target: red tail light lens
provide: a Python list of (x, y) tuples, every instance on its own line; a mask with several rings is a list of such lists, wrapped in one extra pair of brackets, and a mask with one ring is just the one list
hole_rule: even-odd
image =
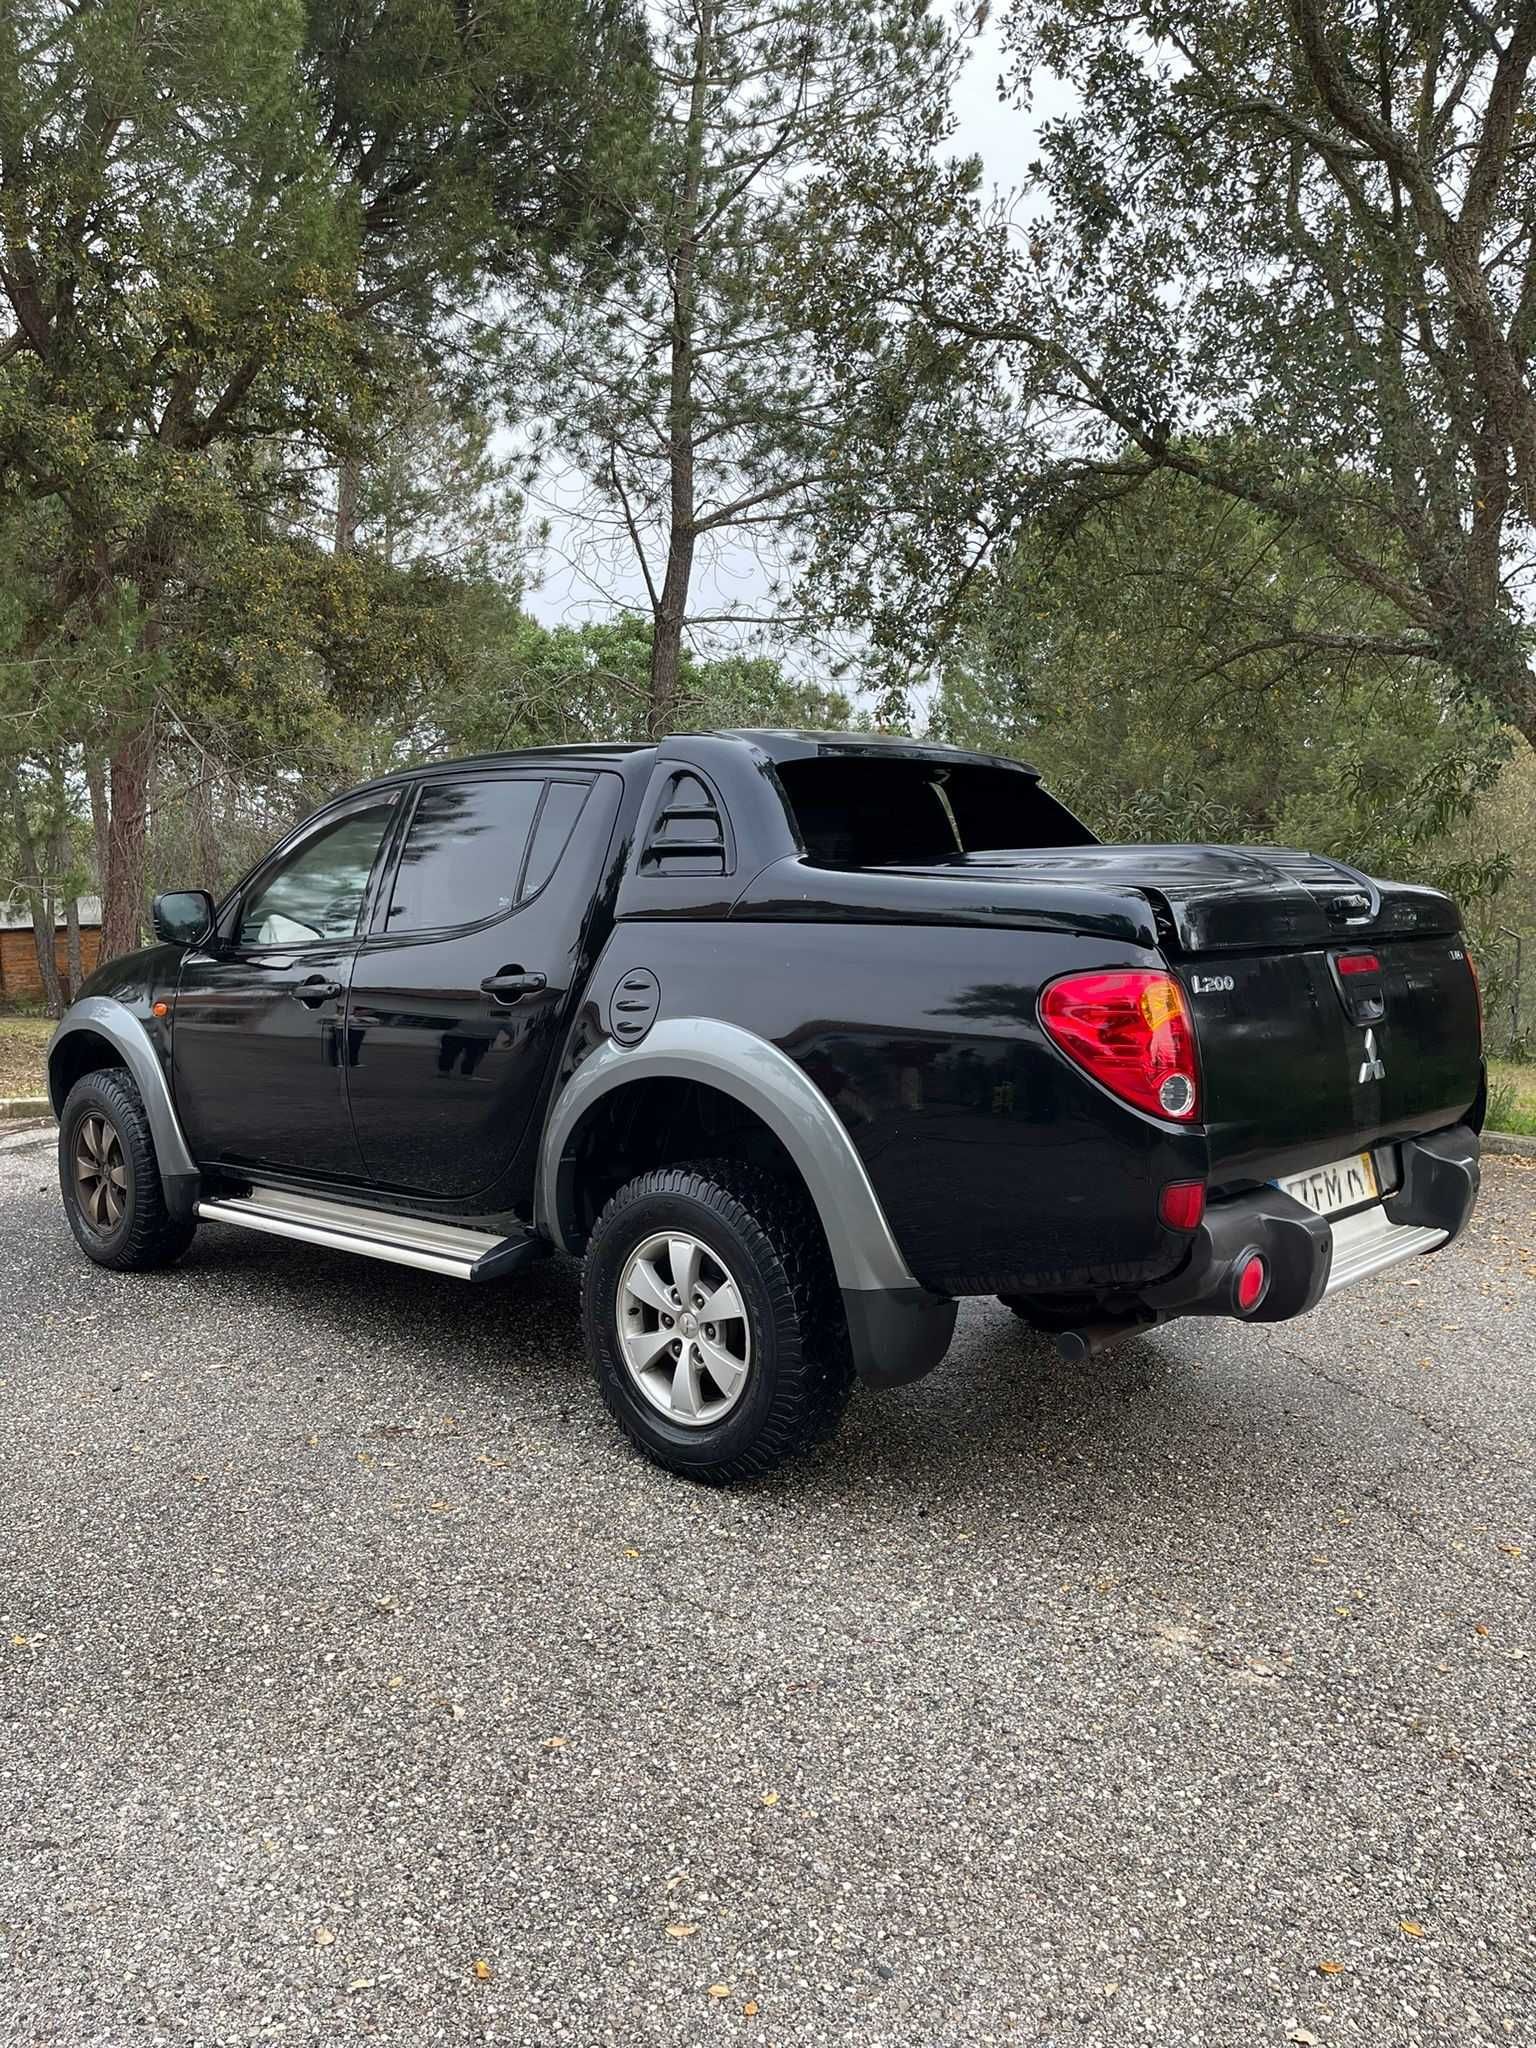
[(1180, 1122), (1193, 1121), (1199, 1108), (1194, 1028), (1180, 984), (1166, 972), (1136, 969), (1101, 971), (1067, 976), (1047, 986), (1040, 999), (1040, 1021), (1055, 1045), (1086, 1072), (1119, 1097), (1154, 1115)]
[(1350, 953), (1337, 956), (1337, 967), (1341, 976), (1364, 975), (1380, 975), (1381, 969), (1379, 957), (1373, 953)]
[(1159, 1218), (1165, 1226), (1182, 1231), (1195, 1231), (1205, 1214), (1206, 1190), (1204, 1183), (1197, 1181), (1168, 1183), (1161, 1191), (1158, 1207)]

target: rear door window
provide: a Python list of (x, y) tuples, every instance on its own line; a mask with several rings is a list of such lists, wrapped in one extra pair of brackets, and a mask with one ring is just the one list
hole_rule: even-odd
[(590, 785), (567, 782), (551, 782), (538, 817), (521, 892), (524, 901), (544, 887), (558, 863), (589, 793)]
[(516, 905), (534, 821), (545, 786), (542, 779), (498, 778), (430, 783), (423, 788), (402, 847), (383, 929), (391, 935), (465, 926), (506, 913)]

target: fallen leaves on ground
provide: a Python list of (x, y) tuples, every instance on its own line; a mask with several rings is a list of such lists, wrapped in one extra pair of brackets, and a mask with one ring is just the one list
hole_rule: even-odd
[(490, 1963), (483, 1958), (476, 1960), (473, 1964), (473, 1974), (479, 1982), (490, 1982), (494, 1976), (494, 1970)]
[(698, 1932), (698, 1923), (675, 1923), (667, 1925), (666, 1930), (667, 1935), (676, 1939), (683, 1939), (692, 1936)]
[(1319, 1960), (1316, 1965), (1318, 1973), (1327, 1976), (1333, 1976), (1342, 1973), (1343, 1966), (1340, 1962), (1333, 1960)]
[(315, 1947), (325, 1947), (335, 1942), (335, 1931), (325, 1926), (315, 1927), (313, 1938)]
[(1406, 1919), (1399, 1922), (1402, 1933), (1413, 1938), (1423, 1938), (1425, 1931), (1419, 1922)]
[(775, 1790), (764, 1791), (761, 1797), (761, 1804), (767, 1807), (773, 1807), (778, 1803), (780, 1794)]
[(713, 1999), (721, 1999), (730, 1996), (730, 1986), (722, 1982), (711, 1985), (708, 1989), (708, 1996)]

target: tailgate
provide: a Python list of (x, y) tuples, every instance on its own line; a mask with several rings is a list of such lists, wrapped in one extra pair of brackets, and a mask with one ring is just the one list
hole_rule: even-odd
[[(1464, 1119), (1482, 1084), (1477, 988), (1459, 935), (1451, 935), (1398, 940), (1362, 939), (1349, 944), (1175, 964), (1188, 992), (1198, 1035), (1213, 1180), (1264, 1179), (1342, 1158), (1377, 1142), (1438, 1129)], [(1340, 972), (1342, 963), (1372, 961), (1380, 971)]]
[[(1284, 847), (1098, 845), (972, 854), (963, 863), (970, 873), (1137, 888), (1154, 911), (1159, 947), (1186, 987), (1197, 1029), (1212, 1181), (1264, 1180), (1334, 1162), (1384, 1140), (1435, 1131), (1465, 1118), (1482, 1085), (1478, 997), (1453, 900), (1437, 890), (1375, 879), (1328, 858)], [(1338, 963), (1349, 956), (1375, 962), (1371, 973), (1343, 975)]]
[[(1097, 892), (1107, 906), (1135, 893), (1146, 901), (1160, 952), (1185, 985), (1196, 1024), (1212, 1182), (1261, 1181), (1337, 1161), (1380, 1142), (1431, 1132), (1465, 1119), (1483, 1083), (1478, 999), (1454, 901), (1435, 889), (1374, 879), (1325, 856), (1275, 846), (1099, 845), (976, 851), (905, 871), (986, 885), (1006, 881), (1039, 910), (1065, 891)], [(1338, 963), (1349, 956), (1373, 962), (1371, 972), (1347, 976)], [(1077, 927), (1112, 934), (1107, 918)]]

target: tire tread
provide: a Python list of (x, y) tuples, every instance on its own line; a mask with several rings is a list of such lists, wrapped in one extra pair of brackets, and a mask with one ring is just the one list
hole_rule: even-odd
[[(593, 1252), (627, 1207), (659, 1196), (692, 1199), (727, 1220), (748, 1243), (768, 1293), (777, 1332), (778, 1375), (773, 1406), (749, 1447), (713, 1465), (670, 1466), (708, 1484), (724, 1484), (760, 1478), (809, 1451), (836, 1432), (850, 1399), (855, 1374), (844, 1313), (824, 1235), (808, 1198), (790, 1182), (759, 1166), (716, 1158), (652, 1169), (626, 1184), (610, 1199), (593, 1228), (584, 1264), (584, 1296), (590, 1304)], [(670, 1463), (635, 1425), (631, 1408), (616, 1395), (607, 1372), (596, 1373), (605, 1404), (629, 1440), (657, 1462)], [(598, 1337), (588, 1307), (588, 1345), (593, 1350)]]
[[(126, 1068), (108, 1067), (87, 1072), (71, 1089), (60, 1118), (59, 1171), (66, 1215), (79, 1247), (97, 1264), (115, 1271), (151, 1271), (170, 1265), (186, 1251), (197, 1229), (196, 1219), (173, 1217), (166, 1205), (150, 1125), (138, 1090)], [(111, 1241), (99, 1238), (79, 1220), (66, 1139), (76, 1105), (89, 1097), (111, 1118), (130, 1163), (132, 1190), (125, 1233)]]

